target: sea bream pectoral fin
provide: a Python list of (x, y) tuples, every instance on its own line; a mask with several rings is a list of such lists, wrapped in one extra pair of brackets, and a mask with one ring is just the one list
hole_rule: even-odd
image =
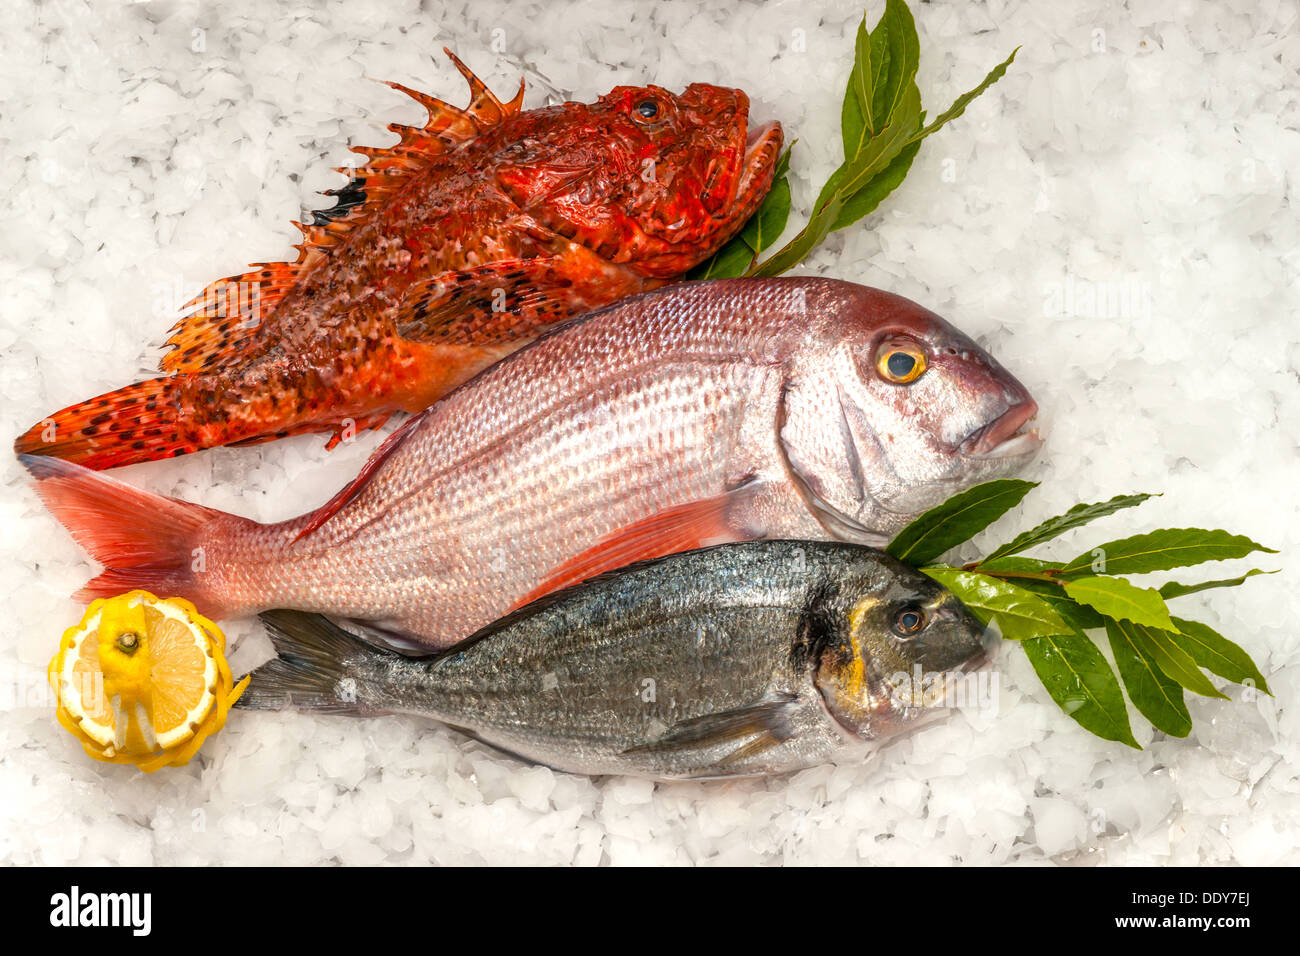
[(624, 755), (698, 752), (702, 755), (713, 748), (733, 742), (738, 744), (737, 748), (720, 758), (709, 756), (708, 763), (715, 767), (738, 763), (792, 738), (796, 734), (790, 719), (790, 713), (797, 703), (797, 694), (779, 693), (752, 705), (705, 715), (677, 722), (655, 740), (624, 750)]
[(762, 487), (759, 482), (750, 482), (719, 495), (668, 508), (607, 535), (591, 547), (553, 569), (540, 584), (513, 605), (511, 610), (518, 609), (542, 596), (599, 575), (631, 564), (714, 544), (738, 542), (751, 537), (727, 521), (728, 512), (742, 502), (750, 500)]

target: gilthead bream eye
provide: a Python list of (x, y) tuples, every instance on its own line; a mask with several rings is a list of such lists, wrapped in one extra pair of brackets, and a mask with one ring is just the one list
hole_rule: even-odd
[(636, 114), (643, 119), (652, 120), (658, 116), (660, 111), (660, 107), (657, 101), (648, 98), (641, 101), (636, 105), (635, 110)]
[(913, 636), (921, 631), (925, 624), (925, 617), (924, 610), (917, 606), (910, 605), (900, 609), (895, 616), (893, 627), (896, 634), (901, 637), (908, 638)]

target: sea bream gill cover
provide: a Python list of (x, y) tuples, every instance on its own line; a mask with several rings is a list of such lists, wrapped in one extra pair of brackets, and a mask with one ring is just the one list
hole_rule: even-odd
[(1015, 473), (1033, 457), (1041, 441), (1031, 425), (1037, 406), (1024, 387), (992, 357), (941, 317), (899, 296), (835, 279), (793, 278), (696, 282), (638, 295), (565, 325), (488, 369), (394, 432), (352, 483), (325, 506), (294, 519), (268, 525), (151, 493), (56, 458), (23, 456), (44, 502), (106, 569), (79, 593), (83, 600), (137, 588), (186, 597), (217, 619), (284, 607), (330, 614), (377, 641), (407, 648), (446, 648), (534, 597), (628, 563), (719, 542), (767, 538), (834, 539), (880, 545), (919, 514), (978, 482)]
[(469, 82), (472, 100), (464, 109), (393, 83), (429, 110), (423, 127), (390, 125), (402, 138), (392, 147), (354, 149), (369, 159), (336, 194), (338, 203), (299, 227), (305, 237), (296, 262), (256, 264), (250, 272), (215, 282), (194, 300), (169, 341), (160, 376), (81, 402), (37, 422), (15, 441), (15, 452), (59, 457), (98, 469), (190, 453), (214, 446), (257, 443), (301, 432), (332, 431), (331, 448), (343, 434), (381, 425), (396, 411), (416, 412), (564, 318), (679, 278), (723, 246), (750, 218), (771, 188), (783, 134), (776, 122), (749, 128), (749, 101), (743, 91), (695, 82), (678, 95), (657, 86), (617, 87), (593, 104), (567, 103), (522, 111), (523, 85), (511, 101), (501, 102), (459, 59), (446, 51)]

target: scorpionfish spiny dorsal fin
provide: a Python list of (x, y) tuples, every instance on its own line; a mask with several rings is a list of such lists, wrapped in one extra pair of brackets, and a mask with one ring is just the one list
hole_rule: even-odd
[(181, 308), (182, 315), (166, 343), (171, 349), (160, 362), (161, 371), (175, 374), (197, 372), (240, 354), (263, 318), (270, 314), (301, 278), (323, 261), (353, 228), (370, 217), (388, 197), (400, 190), (431, 158), (451, 151), (520, 111), (525, 87), (523, 80), (516, 95), (506, 103), (497, 98), (475, 74), (447, 48), (443, 50), (466, 79), (472, 93), (468, 107), (461, 109), (392, 81), (389, 86), (412, 97), (429, 112), (424, 127), (388, 124), (402, 138), (389, 148), (352, 147), (352, 151), (367, 156), (366, 164), (357, 169), (335, 168), (352, 178), (346, 186), (324, 192), (338, 198), (337, 206), (315, 213), (311, 224), (293, 223), (304, 235), (295, 262), (253, 263), (250, 271), (213, 282)]

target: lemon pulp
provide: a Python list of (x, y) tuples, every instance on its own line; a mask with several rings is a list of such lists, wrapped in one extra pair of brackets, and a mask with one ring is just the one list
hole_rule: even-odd
[(161, 600), (142, 590), (92, 603), (80, 623), (66, 631), (50, 668), (50, 679), (58, 698), (60, 722), (80, 739), (87, 752), (96, 759), (134, 763), (146, 770), (187, 761), (206, 737), (223, 726), (227, 712), (247, 684), (247, 678), (235, 687), (224, 657), (224, 635), (188, 602), (180, 599)]

